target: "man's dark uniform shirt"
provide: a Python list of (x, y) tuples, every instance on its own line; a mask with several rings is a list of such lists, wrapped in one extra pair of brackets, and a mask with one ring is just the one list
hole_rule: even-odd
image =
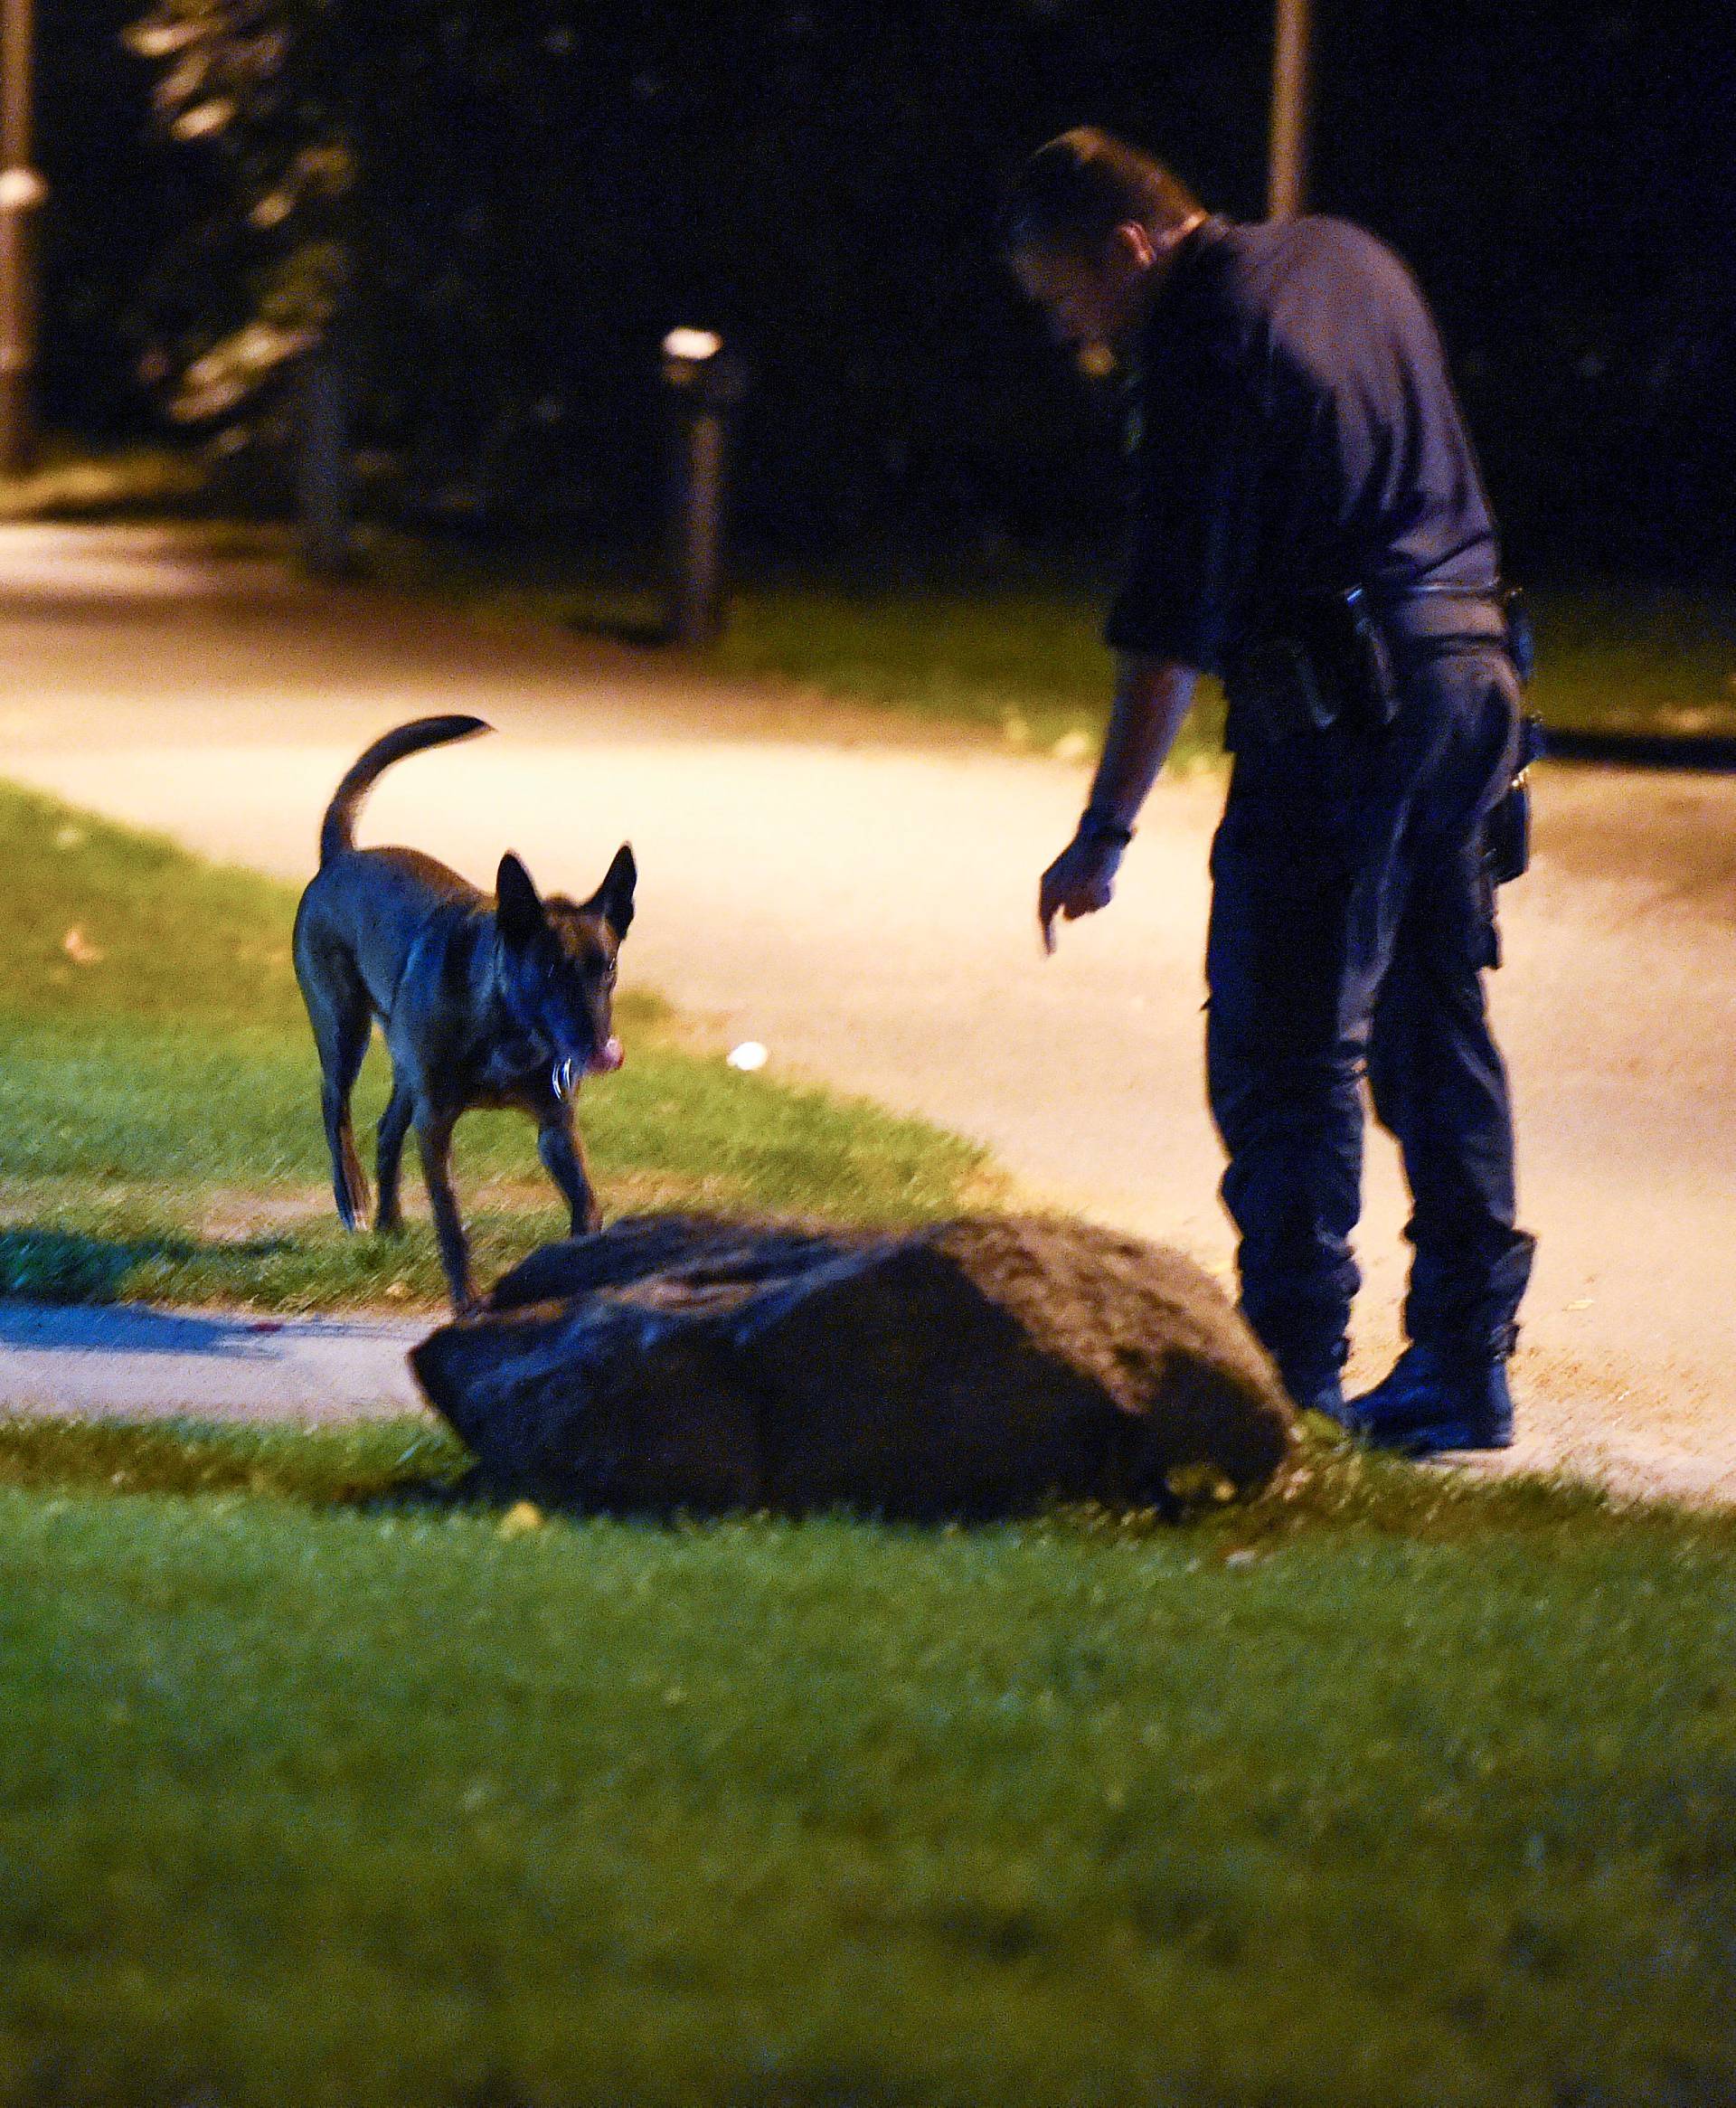
[(1223, 1196), (1239, 1227), (1243, 1308), (1299, 1400), (1335, 1391), (1358, 1276), (1349, 1242), (1360, 1208), (1363, 1077), (1401, 1149), (1412, 1198), (1409, 1335), (1471, 1361), (1508, 1353), (1533, 1243), (1514, 1224), (1512, 1130), (1505, 1073), (1487, 1027), (1480, 973), (1497, 958), (1484, 823), (1510, 776), (1517, 747), (1518, 691), (1498, 607), (1495, 532), (1432, 320), (1408, 271), (1377, 240), (1340, 222), (1310, 218), (1256, 226), (1209, 220), (1184, 240), (1145, 325), (1128, 384), (1133, 508), (1128, 568), (1106, 629), (1111, 647), (1233, 676), (1239, 648), (1269, 632), (1300, 593), (1363, 587), (1392, 634), (1398, 704), (1391, 724), (1271, 725), (1231, 695), (1235, 771), (1213, 851), (1207, 1045), (1209, 1097), (1229, 1155)]
[(1214, 672), (1266, 608), (1294, 591), (1360, 584), (1383, 593), (1420, 584), (1493, 587), (1498, 571), (1494, 526), (1430, 316), (1405, 266), (1374, 238), (1342, 222), (1306, 218), (1250, 226), (1210, 218), (1185, 239), (1147, 319), (1129, 383), (1129, 441), (1136, 483), (1128, 572), (1106, 629), (1109, 645)]

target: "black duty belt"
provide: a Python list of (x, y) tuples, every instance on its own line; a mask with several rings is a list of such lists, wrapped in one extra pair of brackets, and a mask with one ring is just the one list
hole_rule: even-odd
[(1372, 592), (1363, 596), (1369, 612), (1395, 644), (1403, 645), (1492, 641), (1506, 644), (1509, 640), (1510, 622), (1508, 606), (1499, 591), (1462, 591), (1423, 589), (1388, 598)]
[(1424, 585), (1384, 596), (1363, 588), (1301, 595), (1273, 613), (1269, 625), (1235, 653), (1223, 670), (1231, 713), (1227, 734), (1232, 748), (1327, 728), (1341, 722), (1366, 732), (1392, 724), (1404, 695), (1403, 663), (1413, 657), (1492, 644), (1510, 653), (1523, 680), (1529, 675), (1529, 635), (1516, 594), (1500, 587), (1470, 590)]

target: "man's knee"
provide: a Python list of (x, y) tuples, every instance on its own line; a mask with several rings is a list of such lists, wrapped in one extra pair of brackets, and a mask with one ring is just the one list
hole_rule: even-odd
[(1324, 1139), (1345, 1128), (1361, 1129), (1359, 1087), (1364, 1063), (1364, 1045), (1352, 1035), (1306, 1042), (1277, 1026), (1263, 1040), (1256, 1031), (1233, 1032), (1213, 1022), (1207, 1034), (1207, 1085), (1209, 1104), (1221, 1134), (1231, 1153), (1267, 1136)]

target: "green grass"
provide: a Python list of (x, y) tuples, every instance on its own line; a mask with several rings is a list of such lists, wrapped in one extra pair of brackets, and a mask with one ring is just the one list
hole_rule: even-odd
[(1599, 584), (1541, 591), (1535, 594), (1540, 659), (1533, 697), (1546, 722), (1558, 729), (1624, 734), (1736, 737), (1736, 596), (1608, 581)]
[[(722, 670), (752, 677), (778, 676), (840, 698), (933, 718), (996, 727), (1013, 745), (1060, 746), (1063, 754), (1094, 747), (1106, 720), (1112, 666), (1101, 637), (1105, 596), (1016, 572), (1009, 578), (877, 588), (826, 580), (768, 579), (744, 585), (730, 629), (713, 653)], [(1207, 683), (1175, 751), (1181, 766), (1212, 756), (1222, 743), (1222, 706), (1214, 683)]]
[[(0, 1291), (77, 1300), (118, 1298), (239, 1301), (276, 1309), (438, 1300), (442, 1290), (431, 1235), (420, 1219), (402, 1241), (345, 1237), (332, 1218), (313, 1049), (289, 960), (293, 893), (254, 874), (203, 865), (164, 841), (111, 827), (26, 791), (0, 785), (0, 866), (7, 874), (8, 913), (0, 922)], [(620, 1075), (586, 1089), (579, 1114), (605, 1209), (698, 1204), (897, 1223), (945, 1213), (994, 1189), (978, 1151), (921, 1123), (727, 1069), (654, 999), (627, 990), (618, 1012), (630, 1059)], [(475, 1114), (459, 1127), (457, 1167), (484, 1276), (564, 1230), (525, 1120), (507, 1114)], [(357, 1098), (359, 1120), (371, 1123), (384, 1103), (385, 1058), (376, 1047)], [(412, 1212), (422, 1205), (419, 1177), (407, 1181)]]
[(205, 510), (210, 496), (210, 469), (187, 450), (144, 444), (98, 449), (52, 436), (40, 446), (37, 461), (24, 474), (0, 477), (0, 521), (53, 520), (153, 520), (195, 515)]
[(1071, 731), (1096, 733), (1101, 721), (1110, 663), (1101, 639), (1103, 609), (1088, 592), (1016, 574), (1010, 579), (912, 580), (883, 587), (845, 579), (774, 577), (748, 584), (716, 656), (725, 670), (757, 676), (778, 675), (840, 696), (926, 715), (998, 726), (1014, 740), (1052, 740)]
[[(831, 583), (760, 582), (744, 587), (734, 624), (714, 655), (726, 671), (787, 678), (839, 696), (929, 715), (999, 725), (1015, 743), (1095, 742), (1107, 715), (1109, 661), (1100, 640), (1102, 595), (1033, 580), (985, 586), (876, 591)], [(1611, 582), (1594, 587), (1545, 587), (1532, 593), (1541, 655), (1531, 704), (1554, 729), (1611, 733), (1736, 737), (1736, 599)], [(1216, 751), (1222, 740), (1222, 697), (1208, 682), (1176, 752), (1184, 767)]]
[(8, 1730), (0, 1751), (0, 2103), (573, 2108), (1294, 2104), (1294, 2108), (1716, 2108), (1736, 2097), (1736, 1525), (1523, 1486), (1475, 1489), (1321, 1448), (1293, 1492), (1181, 1531), (1080, 1515), (981, 1532), (893, 1531), (847, 1521), (664, 1528), (498, 1513), (456, 1495), (457, 1451), (412, 1426), (309, 1434), (19, 1424), (0, 1430), (0, 1635)]
[[(826, 567), (745, 566), (734, 582), (728, 633), (703, 657), (722, 674), (782, 681), (826, 696), (922, 719), (996, 731), (1012, 744), (1081, 752), (1099, 737), (1107, 710), (1112, 663), (1101, 641), (1105, 596), (1081, 582), (1069, 583), (1050, 568), (1013, 556), (998, 563), (875, 558)], [(396, 590), (454, 600), (482, 619), (543, 620), (640, 638), (656, 635), (659, 600), (629, 562), (553, 549), (503, 553), (458, 549), (381, 533), (368, 537), (364, 557), (369, 576)], [(1183, 763), (1208, 757), (1219, 744), (1222, 704), (1210, 684), (1176, 752)]]
[[(1014, 744), (1089, 750), (1101, 733), (1111, 671), (1100, 638), (1107, 589), (1012, 555), (993, 564), (871, 561), (802, 572), (749, 567), (735, 589), (730, 631), (709, 656), (722, 672), (778, 679), (836, 698), (927, 718), (997, 728)], [(1736, 596), (1608, 581), (1547, 584), (1531, 592), (1541, 658), (1532, 702), (1552, 726), (1582, 732), (1736, 737)], [(458, 553), (382, 536), (371, 546), (370, 567), (382, 583), (457, 598), (479, 612), (640, 633), (655, 629), (658, 603), (624, 564), (553, 552), (509, 557)], [(1222, 699), (1208, 683), (1175, 756), (1182, 767), (1212, 757), (1222, 741)]]

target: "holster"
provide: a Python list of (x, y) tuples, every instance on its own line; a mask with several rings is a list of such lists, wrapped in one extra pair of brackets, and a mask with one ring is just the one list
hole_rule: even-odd
[(1484, 827), (1484, 855), (1490, 876), (1498, 886), (1524, 874), (1531, 862), (1532, 799), (1529, 780), (1530, 767), (1547, 751), (1543, 722), (1533, 713), (1522, 715), (1515, 770), (1505, 792), (1489, 812)]
[(1224, 685), (1230, 710), (1230, 745), (1280, 739), (1343, 723), (1356, 730), (1379, 731), (1390, 724), (1397, 709), (1398, 687), (1389, 640), (1361, 588), (1301, 595), (1276, 612), (1261, 633), (1239, 649), (1224, 670)]

